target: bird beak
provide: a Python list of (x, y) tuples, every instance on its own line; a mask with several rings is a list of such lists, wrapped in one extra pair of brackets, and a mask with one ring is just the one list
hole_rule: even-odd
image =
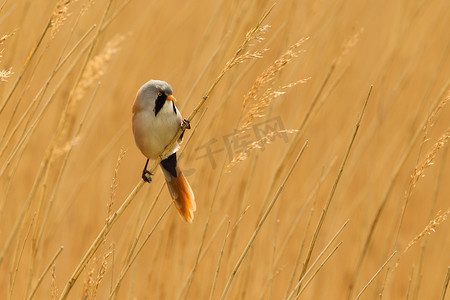
[(174, 95), (169, 95), (166, 99), (166, 100), (175, 102), (177, 100), (172, 96)]

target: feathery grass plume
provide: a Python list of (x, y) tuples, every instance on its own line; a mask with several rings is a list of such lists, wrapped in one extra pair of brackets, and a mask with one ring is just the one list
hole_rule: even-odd
[(12, 32), (8, 34), (4, 34), (4, 35), (0, 37), (0, 45), (2, 45), (7, 39), (15, 34), (14, 30), (13, 32)]
[(255, 149), (259, 149), (263, 148), (265, 144), (269, 144), (273, 140), (276, 135), (283, 133), (287, 134), (291, 134), (297, 132), (297, 130), (289, 129), (291, 130), (284, 130), (272, 131), (267, 134), (259, 140), (251, 143), (241, 152), (233, 158), (231, 162), (225, 167), (226, 172), (230, 172), (232, 168), (240, 162), (248, 158), (250, 154), (251, 151)]
[[(404, 193), (404, 201), (401, 212), (399, 224), (397, 232), (396, 241), (397, 242), (400, 231), (408, 204), (411, 194), (420, 178), (425, 176), (425, 170), (433, 164), (436, 156), (439, 150), (447, 143), (450, 138), (450, 126), (434, 145), (423, 161), (415, 167), (413, 173), (410, 177), (410, 182), (408, 190)], [(427, 125), (425, 125), (425, 137), (428, 129), (427, 128), (430, 123), (431, 115), (427, 121)], [(439, 106), (433, 111), (436, 112)]]
[[(97, 236), (75, 269), (70, 278), (67, 282), (61, 295), (61, 299), (66, 299), (68, 294), (84, 269), (89, 260), (93, 257), (95, 253), (104, 241), (107, 235), (113, 226), (122, 215), (127, 208), (141, 189), (143, 187), (144, 181), (140, 180), (131, 193), (126, 198), (120, 207), (112, 216)], [(226, 73), (230, 70), (230, 66), (237, 57), (238, 58), (246, 45), (247, 37), (235, 53), (233, 57), (228, 61), (226, 65), (219, 73), (214, 81), (204, 94), (202, 98), (195, 107), (187, 119), (190, 122), (198, 113), (208, 99), (210, 95)], [(163, 156), (169, 152), (171, 147), (179, 138), (185, 128), (185, 125), (179, 129), (177, 133), (166, 147), (160, 156), (152, 165), (149, 170), (150, 172), (154, 171), (160, 162)], [(271, 11), (273, 7), (273, 5), (263, 16), (253, 29), (249, 32), (255, 32), (260, 26)], [(170, 207), (170, 204), (166, 210)]]
[(85, 278), (83, 286), (83, 299), (96, 299), (98, 288), (100, 284), (103, 279), (107, 269), (108, 263), (108, 259), (113, 252), (113, 247), (111, 244), (106, 253), (101, 255), (101, 261), (98, 257), (94, 256), (90, 262), (89, 262), (87, 267), (88, 271)]
[(238, 131), (244, 131), (249, 128), (249, 126), (255, 118), (262, 117), (264, 109), (269, 106), (273, 100), (286, 93), (285, 90), (294, 86), (300, 83), (304, 83), (307, 79), (303, 79), (289, 84), (276, 89), (269, 87), (261, 94), (260, 90), (267, 85), (272, 84), (275, 78), (286, 65), (294, 58), (304, 51), (299, 47), (309, 38), (302, 38), (291, 46), (287, 51), (276, 60), (261, 74), (257, 78), (247, 94), (244, 96), (242, 108), (243, 117), (240, 125)]
[(82, 6), (80, 11), (80, 15), (81, 15), (85, 14), (92, 5), (93, 5), (94, 1), (95, 0), (88, 0), (84, 2)]
[[(412, 193), (412, 192), (420, 178), (425, 176), (425, 170), (434, 164), (434, 160), (439, 150), (449, 141), (450, 137), (450, 126), (433, 146), (431, 150), (423, 161), (415, 167), (413, 173), (410, 177), (410, 184), (408, 189), (405, 193), (404, 199), (405, 199), (402, 210), (400, 221), (399, 230), (400, 230), (408, 201)], [(430, 123), (431, 115), (428, 119), (426, 129)], [(433, 111), (435, 112), (438, 110), (436, 109)]]
[(415, 238), (411, 240), (403, 251), (398, 259), (396, 264), (395, 267), (398, 267), (400, 259), (409, 249), (426, 235), (431, 235), (431, 233), (435, 232), (437, 227), (443, 222), (445, 221), (450, 213), (450, 208), (445, 211), (445, 212), (441, 213), (439, 210), (435, 217), (431, 220), (421, 233), (418, 234)]
[(341, 53), (340, 54), (335, 61), (334, 65), (339, 65), (342, 61), (343, 59), (355, 45), (359, 42), (359, 38), (362, 33), (364, 32), (364, 28), (362, 26), (347, 42), (343, 44)]
[(445, 106), (450, 99), (450, 89), (447, 93), (446, 97), (443, 98), (433, 110), (429, 115), (425, 124), (423, 127), (423, 138), (422, 142), (421, 147), (429, 140), (428, 135), (428, 133), (429, 129), (433, 127), (441, 111)]
[[(234, 66), (252, 58), (259, 58), (265, 50), (257, 51), (251, 54), (247, 51), (246, 53), (242, 54), (243, 50), (250, 46), (252, 41), (261, 41), (269, 26), (266, 25), (261, 27), (262, 22), (265, 20), (272, 10), (274, 5), (266, 11), (255, 27), (254, 27), (248, 31), (245, 38), (232, 57), (225, 65), (225, 66), (221, 71), (214, 82), (209, 89), (205, 94), (202, 101), (198, 104), (198, 108), (203, 105), (206, 100), (211, 92), (224, 75)], [(198, 110), (197, 108), (194, 110), (195, 114)]]
[(108, 204), (107, 205), (107, 220), (110, 218), (112, 209), (112, 205), (114, 204), (114, 200), (116, 192), (116, 189), (118, 185), (118, 173), (121, 161), (125, 155), (127, 151), (127, 150), (122, 147), (119, 154), (114, 170), (114, 175), (111, 183), (110, 190), (110, 200)]
[(75, 0), (58, 0), (58, 2), (57, 2), (50, 21), (51, 31), (51, 37), (54, 38), (56, 34), (64, 23), (64, 22), (70, 15), (71, 14), (67, 11), (69, 10), (69, 6), (75, 2), (77, 1)]
[(436, 108), (433, 110), (428, 119), (425, 128), (426, 131), (429, 128), (433, 127), (436, 120), (438, 116), (441, 111), (445, 106), (450, 99), (450, 90), (449, 90), (446, 97), (440, 101)]
[(112, 58), (120, 49), (120, 43), (125, 39), (125, 35), (118, 34), (112, 38), (109, 42), (107, 42), (102, 52), (95, 56), (89, 61), (78, 85), (75, 90), (74, 101), (76, 103), (84, 97), (86, 90), (95, 85), (100, 78), (104, 75), (106, 69)]
[(8, 78), (13, 74), (12, 69), (12, 67), (11, 67), (7, 69), (0, 70), (0, 82), (4, 82), (7, 81)]
[[(12, 67), (10, 67), (6, 69), (0, 69), (0, 82), (2, 82), (7, 81), (7, 77), (8, 78), (13, 74), (12, 69)], [(0, 45), (2, 45), (7, 39), (15, 34), (15, 32), (11, 32), (13, 33), (6, 34), (0, 37)], [(1, 52), (2, 54), (3, 50), (2, 48), (0, 51), (0, 60), (2, 57)]]
[(125, 39), (125, 35), (119, 34), (114, 36), (111, 40), (107, 42), (102, 52), (92, 58), (88, 64), (75, 93), (77, 97), (83, 96), (83, 90), (91, 86), (105, 73), (105, 69), (107, 65), (111, 59), (120, 49), (119, 47), (121, 42)]
[(419, 178), (424, 177), (425, 169), (429, 167), (434, 164), (434, 160), (439, 150), (449, 141), (450, 137), (450, 126), (445, 132), (438, 140), (434, 145), (433, 147), (421, 164), (417, 165), (412, 175), (411, 174), (410, 185), (410, 190), (412, 190), (416, 185), (419, 179)]
[(94, 283), (93, 275), (95, 270), (94, 264), (95, 265), (97, 261), (97, 257), (95, 255), (86, 267), (86, 269), (88, 269), (84, 282), (83, 287), (83, 298), (85, 299), (89, 299), (90, 293), (90, 292)]
[[(241, 53), (245, 48), (249, 46), (253, 46), (252, 41), (260, 42), (265, 39), (263, 36), (265, 35), (270, 27), (270, 25), (265, 25), (254, 30), (249, 31), (246, 35), (245, 42), (244, 40), (243, 47), (239, 49)], [(248, 60), (253, 59), (262, 58), (264, 53), (268, 51), (268, 49), (264, 49), (260, 50), (256, 50), (252, 52), (248, 50), (243, 54), (240, 54), (236, 56), (227, 64), (229, 68), (242, 63)]]
[(107, 269), (109, 256), (112, 254), (113, 250), (112, 251), (113, 247), (111, 244), (109, 251), (105, 253), (102, 257), (102, 261), (101, 261), (95, 282), (92, 288), (91, 297), (92, 299), (96, 299), (96, 293), (100, 284), (103, 279)]
[(75, 122), (76, 114), (76, 110), (81, 99), (83, 99), (88, 89), (95, 86), (103, 75), (104, 75), (107, 68), (114, 55), (120, 50), (119, 46), (126, 36), (123, 35), (116, 35), (108, 42), (106, 44), (102, 52), (92, 58), (87, 64), (79, 83), (74, 92), (74, 97), (67, 110), (65, 126), (61, 134), (58, 142), (60, 150), (64, 151), (68, 146), (61, 146), (62, 141), (67, 134), (71, 132)]

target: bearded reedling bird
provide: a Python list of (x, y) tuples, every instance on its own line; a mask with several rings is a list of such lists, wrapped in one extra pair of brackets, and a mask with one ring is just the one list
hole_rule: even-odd
[[(142, 179), (147, 182), (151, 181), (150, 173), (147, 169), (149, 159), (157, 159), (174, 137), (180, 128), (182, 122), (186, 123), (186, 128), (190, 128), (188, 120), (182, 120), (181, 114), (175, 106), (172, 88), (169, 84), (163, 81), (155, 80), (151, 80), (143, 85), (138, 91), (133, 108), (133, 113), (132, 124), (135, 141), (137, 146), (147, 159), (142, 175)], [(169, 191), (179, 213), (185, 220), (191, 223), (194, 217), (193, 213), (197, 210), (194, 195), (190, 186), (180, 169), (177, 163), (176, 152), (179, 148), (179, 142), (181, 142), (183, 134), (170, 151), (170, 155), (162, 159), (160, 166), (164, 175)]]

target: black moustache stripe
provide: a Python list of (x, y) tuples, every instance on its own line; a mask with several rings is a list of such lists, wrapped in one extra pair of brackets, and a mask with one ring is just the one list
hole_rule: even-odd
[(158, 96), (156, 100), (155, 101), (155, 109), (154, 107), (155, 117), (156, 117), (159, 112), (162, 108), (166, 101), (167, 96), (165, 94), (161, 94), (161, 96)]

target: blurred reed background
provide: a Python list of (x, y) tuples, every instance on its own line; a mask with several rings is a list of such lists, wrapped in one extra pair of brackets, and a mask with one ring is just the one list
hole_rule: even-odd
[[(450, 1), (352, 1), (341, 2), (285, 0), (277, 3), (259, 26), (258, 22), (273, 5), (272, 1), (146, 1), (141, 0), (57, 1), (3, 0), (0, 4), (0, 284), (1, 299), (262, 299), (444, 299), (449, 276), (450, 254), (450, 222), (445, 220), (450, 212), (450, 168), (448, 146), (450, 131), (449, 89)], [(180, 163), (195, 193), (198, 207), (193, 224), (184, 223), (172, 205), (159, 169), (151, 184), (142, 185), (140, 178), (145, 159), (134, 144), (131, 128), (131, 109), (137, 89), (151, 78), (170, 82), (182, 114), (187, 117), (214, 83), (218, 82), (190, 124), (196, 128), (186, 132)], [(128, 204), (118, 215), (114, 215), (128, 196)]]

